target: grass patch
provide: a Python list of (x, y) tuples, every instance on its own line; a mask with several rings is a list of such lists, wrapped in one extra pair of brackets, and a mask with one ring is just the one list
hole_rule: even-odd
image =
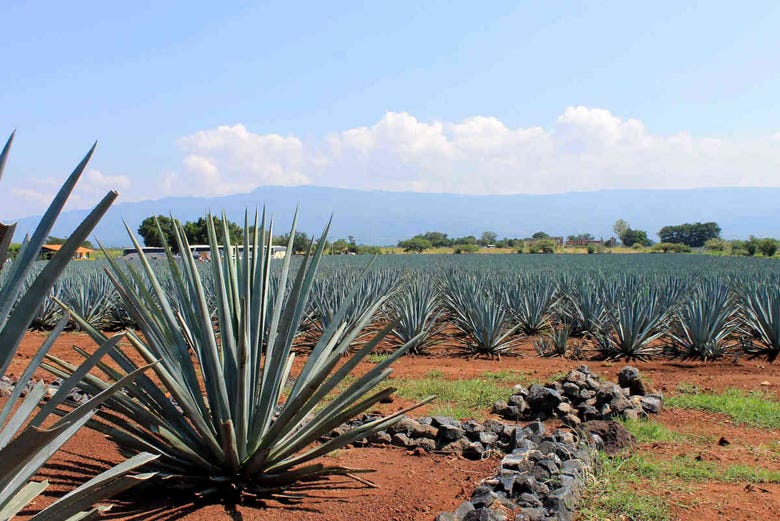
[(686, 393), (666, 398), (666, 405), (670, 407), (696, 409), (728, 415), (735, 422), (755, 427), (766, 428), (780, 428), (780, 403), (766, 393), (757, 391), (747, 392), (736, 389), (728, 389), (721, 393)]
[(689, 456), (679, 456), (670, 460), (652, 459), (652, 455), (634, 454), (624, 458), (617, 457), (612, 459), (611, 463), (624, 472), (632, 476), (657, 482), (665, 482), (671, 479), (675, 479), (690, 483), (707, 481), (765, 483), (780, 483), (780, 472), (768, 470), (764, 468), (741, 464), (733, 465), (723, 468), (715, 462), (705, 461)]
[(780, 483), (780, 472), (767, 470), (768, 469), (757, 467), (753, 467), (746, 465), (734, 465), (727, 468), (723, 473), (724, 480), (732, 482), (768, 483)]
[[(581, 511), (583, 518), (588, 520), (619, 519), (625, 518), (646, 521), (667, 521), (672, 517), (668, 498), (662, 494), (667, 491), (680, 491), (684, 484), (708, 481), (761, 483), (780, 483), (780, 472), (744, 465), (734, 465), (721, 469), (716, 462), (701, 461), (689, 456), (683, 456), (667, 460), (651, 459), (652, 455), (636, 454), (626, 457), (611, 458), (599, 453), (599, 468), (592, 482), (587, 486)], [(642, 494), (640, 490), (654, 490), (656, 494)]]
[(389, 380), (389, 384), (397, 388), (397, 395), (403, 398), (413, 400), (420, 400), (431, 395), (438, 396), (431, 406), (431, 414), (451, 416), (459, 419), (472, 418), (480, 419), (485, 417), (490, 411), (494, 403), (499, 400), (505, 400), (509, 397), (512, 386), (527, 380), (528, 374), (508, 371), (486, 372), (476, 378), (459, 380), (448, 380), (443, 378), (442, 372), (434, 370), (428, 372), (424, 378), (418, 379), (406, 379), (402, 378)]
[(625, 419), (620, 421), (626, 429), (641, 443), (658, 442), (676, 442), (686, 440), (686, 435), (676, 432), (657, 422), (650, 420), (633, 420)]
[(389, 358), (390, 354), (384, 353), (371, 353), (367, 355), (366, 360), (371, 363), (378, 364), (383, 362)]
[(671, 516), (671, 510), (666, 500), (662, 498), (637, 492), (641, 488), (635, 486), (638, 481), (638, 477), (633, 471), (630, 465), (626, 465), (626, 460), (618, 458), (610, 458), (601, 454), (597, 473), (594, 480), (587, 486), (584, 496), (583, 507), (579, 510), (584, 519), (592, 521), (600, 521), (606, 519), (619, 519), (623, 518), (647, 521), (668, 521)]

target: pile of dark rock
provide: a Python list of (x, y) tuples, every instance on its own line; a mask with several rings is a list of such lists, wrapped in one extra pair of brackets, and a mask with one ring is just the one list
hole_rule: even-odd
[[(438, 514), (437, 521), (505, 521), (511, 515), (515, 521), (570, 521), (585, 484), (585, 475), (593, 469), (593, 450), (603, 450), (612, 455), (633, 443), (633, 438), (620, 423), (611, 421), (614, 417), (636, 418), (659, 412), (662, 405), (662, 396), (646, 388), (636, 367), (626, 366), (619, 371), (617, 384), (604, 380), (583, 365), (550, 385), (515, 386), (509, 401), (496, 403), (493, 411), (512, 424), (492, 419), (481, 422), (473, 420), (459, 421), (451, 417), (435, 416), (415, 419), (406, 417), (387, 429), (355, 443), (355, 445), (388, 444), (416, 451), (451, 453), (474, 459), (501, 454), (502, 460), (497, 474), (484, 480), (474, 491), (470, 500), (462, 503), (456, 511)], [(342, 434), (378, 417), (364, 415), (332, 431), (331, 436)], [(547, 434), (543, 421), (551, 418), (559, 419), (572, 430), (562, 428)], [(524, 426), (517, 424), (520, 420), (531, 422)]]
[(662, 404), (662, 396), (646, 388), (637, 369), (631, 366), (625, 366), (619, 371), (617, 384), (601, 379), (584, 364), (559, 380), (547, 386), (535, 384), (527, 388), (521, 385), (515, 386), (512, 396), (506, 401), (496, 402), (492, 411), (506, 420), (544, 420), (550, 418), (560, 418), (567, 424), (575, 427), (584, 422), (596, 420), (606, 420), (616, 417), (635, 419), (660, 411)]
[(592, 451), (585, 441), (580, 441), (571, 431), (559, 429), (547, 434), (543, 423), (536, 421), (526, 426), (515, 428), (513, 449), (503, 457), (497, 474), (483, 481), (473, 492), (470, 500), (462, 503), (454, 512), (445, 512), (438, 515), (435, 521), (506, 521), (511, 514), (515, 521), (568, 521), (573, 519), (575, 507), (581, 495), (585, 482), (585, 475), (593, 466)]
[[(516, 425), (509, 425), (497, 420), (490, 419), (483, 422), (472, 420), (459, 421), (454, 418), (446, 416), (433, 416), (414, 419), (404, 415), (399, 421), (386, 429), (375, 433), (368, 437), (353, 443), (357, 446), (378, 445), (392, 445), (412, 450), (421, 450), (427, 452), (458, 454), (470, 459), (479, 459), (489, 457), (492, 453), (504, 454), (516, 447)], [(364, 414), (333, 430), (328, 438), (337, 436), (378, 418), (378, 415)]]

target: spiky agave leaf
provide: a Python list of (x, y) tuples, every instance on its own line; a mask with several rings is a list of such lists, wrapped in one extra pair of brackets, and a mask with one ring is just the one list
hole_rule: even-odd
[(542, 275), (526, 275), (518, 278), (514, 283), (508, 285), (506, 289), (506, 298), (510, 311), (518, 322), (520, 330), (527, 335), (535, 335), (540, 333), (549, 326), (549, 315), (557, 299), (558, 290), (552, 279)]
[(724, 342), (737, 329), (738, 323), (735, 318), (737, 307), (732, 298), (729, 286), (720, 279), (700, 281), (675, 313), (670, 335), (681, 355), (686, 358), (698, 358), (704, 360), (712, 360), (720, 357), (731, 347)]
[(436, 341), (432, 338), (444, 327), (436, 325), (441, 312), (441, 306), (436, 282), (429, 277), (414, 275), (390, 302), (391, 314), (399, 320), (391, 335), (402, 345), (418, 338), (410, 347), (410, 353), (421, 354)]
[(652, 343), (664, 334), (668, 316), (668, 310), (662, 306), (657, 287), (637, 286), (630, 284), (621, 289), (611, 297), (608, 306), (608, 316), (612, 331), (612, 335), (606, 334), (600, 335), (599, 349), (606, 358), (615, 359), (638, 360), (647, 359), (660, 353), (661, 348)]
[(491, 356), (498, 356), (511, 350), (516, 340), (510, 336), (521, 326), (510, 327), (504, 299), (495, 290), (491, 291), (487, 283), (463, 273), (450, 273), (446, 278), (445, 299), (450, 310), (453, 322), (466, 336), (468, 340), (467, 348), (475, 355), (483, 354)]
[[(16, 408), (18, 400), (47, 352), (67, 323), (67, 317), (63, 317), (23, 372), (10, 396), (0, 411), (0, 520), (4, 521), (14, 516), (46, 488), (47, 482), (30, 482), (31, 478), (46, 462), (94, 413), (96, 408), (110, 396), (116, 393), (137, 375), (128, 375), (84, 405), (63, 413), (62, 418), (47, 428), (41, 428), (42, 423), (48, 416), (48, 412), (40, 411), (30, 420), (45, 392), (43, 384), (37, 383)], [(116, 197), (116, 193), (110, 192), (78, 227), (56, 255), (32, 278), (21, 299), (17, 300), (39, 250), (86, 165), (93, 151), (93, 147), (65, 183), (46, 212), (31, 238), (27, 240), (0, 287), (0, 376), (5, 374), (22, 338), (55, 281), (62, 272), (77, 248), (86, 238)], [(36, 519), (65, 520), (75, 515), (80, 516), (96, 502), (110, 496), (108, 489), (101, 490), (96, 483), (89, 483), (75, 490), (66, 507), (62, 504), (39, 513)], [(0, 260), (4, 261), (9, 239), (6, 234), (13, 232), (13, 227), (3, 226), (0, 230)], [(66, 385), (43, 407), (52, 408), (60, 404), (71, 387)], [(125, 475), (155, 456), (145, 455), (125, 465)], [(13, 134), (0, 154), (0, 177), (6, 161)], [(105, 475), (101, 483), (111, 482), (110, 475)]]
[[(109, 274), (144, 337), (128, 332), (128, 338), (146, 360), (159, 359), (155, 379), (142, 376), (122, 395), (113, 396), (90, 424), (113, 439), (127, 455), (145, 450), (161, 455), (150, 467), (168, 477), (166, 481), (203, 492), (228, 489), (264, 496), (282, 494), (292, 486), (348, 471), (340, 467), (327, 467), (315, 462), (316, 458), (394, 423), (401, 413), (377, 420), (321, 444), (316, 442), (335, 427), (370, 408), (391, 393), (393, 389), (372, 390), (390, 375), (389, 365), (409, 348), (403, 347), (342, 390), (340, 383), (395, 325), (391, 324), (344, 362), (344, 353), (386, 298), (377, 299), (351, 330), (347, 330), (348, 305), (342, 306), (325, 329), (290, 389), (288, 383), (294, 360), (292, 342), (301, 323), (328, 232), (327, 226), (315, 250), (302, 259), (289, 290), (272, 291), (272, 287), (287, 289), (292, 255), (282, 261), (275, 287), (271, 282), (272, 260), (270, 256), (273, 224), (254, 216), (254, 236), (250, 239), (247, 217), (242, 249), (235, 249), (224, 229), (220, 245), (211, 215), (208, 220), (216, 310), (213, 321), (198, 264), (190, 255), (177, 259), (167, 250), (174, 298), (191, 305), (175, 309), (144, 254), (140, 254), (141, 273), (130, 264), (123, 266), (111, 258)], [(88, 375), (79, 385), (89, 392), (99, 391), (117, 378), (109, 366), (102, 364), (103, 377)], [(134, 370), (135, 362), (119, 348), (109, 354), (124, 371)], [(71, 375), (74, 367), (56, 358), (48, 368), (56, 375)], [(187, 251), (189, 245), (180, 225), (175, 225), (178, 251)], [(99, 342), (104, 342), (103, 334), (77, 317), (80, 326)], [(345, 299), (346, 304), (359, 292), (360, 278)], [(295, 219), (289, 237), (295, 237)]]
[(780, 285), (776, 279), (771, 278), (763, 281), (746, 280), (739, 289), (740, 302), (745, 323), (750, 333), (755, 334), (762, 344), (750, 354), (764, 355), (770, 363), (775, 361), (780, 354)]
[(570, 328), (566, 323), (561, 327), (557, 328), (537, 339), (534, 343), (535, 349), (540, 356), (545, 357), (554, 357), (556, 356), (565, 357), (567, 353), (568, 342), (570, 333)]

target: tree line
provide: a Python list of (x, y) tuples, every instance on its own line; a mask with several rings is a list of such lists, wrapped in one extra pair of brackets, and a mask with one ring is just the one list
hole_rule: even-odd
[[(167, 243), (176, 251), (176, 242), (174, 228), (174, 221), (169, 217), (159, 215), (149, 217), (143, 220), (137, 230), (145, 246), (160, 248), (163, 244), (160, 229), (164, 235)], [(324, 248), (325, 254), (366, 254), (381, 253), (381, 248), (374, 246), (358, 244), (350, 235), (347, 239), (338, 239), (331, 242), (327, 241)], [(198, 220), (185, 222), (182, 227), (189, 244), (209, 244), (207, 219), (199, 218)], [(316, 245), (316, 238), (298, 230), (293, 238), (292, 253), (306, 253), (312, 245)], [(234, 244), (243, 243), (243, 227), (227, 219), (226, 224), (230, 241)], [(273, 245), (288, 246), (290, 237), (289, 232), (273, 237)], [(224, 236), (222, 220), (214, 216), (214, 222), (218, 240), (222, 241)], [(250, 241), (254, 241), (254, 227), (249, 227)]]
[[(715, 222), (698, 222), (664, 226), (657, 233), (660, 242), (655, 243), (649, 239), (647, 231), (633, 228), (625, 220), (619, 219), (613, 226), (613, 232), (622, 245), (629, 248), (652, 247), (654, 251), (669, 252), (686, 252), (694, 248), (702, 248), (715, 254), (753, 256), (758, 254), (769, 257), (777, 252), (780, 242), (773, 238), (760, 238), (752, 236), (747, 240), (726, 241), (720, 237), (721, 227)], [(449, 237), (447, 233), (436, 231), (429, 231), (398, 242), (397, 246), (408, 252), (417, 253), (436, 248), (452, 248), (457, 253), (471, 253), (485, 247), (510, 248), (529, 253), (552, 253), (561, 245), (563, 237), (555, 238), (542, 230), (527, 238), (499, 238), (495, 232), (485, 231), (478, 236)], [(174, 250), (176, 244), (173, 223), (170, 217), (160, 215), (146, 218), (137, 229), (146, 246), (161, 246), (162, 242), (157, 224)], [(325, 252), (329, 254), (381, 254), (380, 246), (358, 244), (352, 236), (325, 243)], [(197, 220), (185, 222), (183, 228), (190, 244), (208, 244), (207, 220), (201, 217)], [(588, 253), (596, 253), (603, 250), (603, 244), (609, 245), (610, 241), (597, 240), (590, 232), (568, 235), (564, 242), (587, 246)], [(317, 240), (304, 232), (296, 232), (293, 242), (293, 253), (305, 253)], [(243, 228), (229, 219), (226, 224), (231, 243), (243, 242)], [(273, 237), (273, 244), (287, 246), (289, 241), (289, 233)], [(215, 218), (216, 232), (222, 241), (223, 227), (221, 219)], [(250, 234), (255, 232), (250, 227)]]

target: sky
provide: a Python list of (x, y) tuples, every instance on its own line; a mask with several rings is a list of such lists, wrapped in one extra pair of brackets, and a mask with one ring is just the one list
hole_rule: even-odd
[(0, 188), (0, 219), (9, 220), (40, 213), (62, 181), (97, 139), (98, 149), (70, 204), (70, 208), (92, 207), (109, 188), (118, 190), (122, 201), (249, 192), (259, 186), (307, 184), (368, 189), (479, 194), (548, 193), (628, 188), (689, 188), (719, 186), (780, 186), (780, 2), (697, 2), (457, 1), (201, 2), (197, 1), (71, 2), (3, 0), (0, 45), (0, 137), (18, 131)]

